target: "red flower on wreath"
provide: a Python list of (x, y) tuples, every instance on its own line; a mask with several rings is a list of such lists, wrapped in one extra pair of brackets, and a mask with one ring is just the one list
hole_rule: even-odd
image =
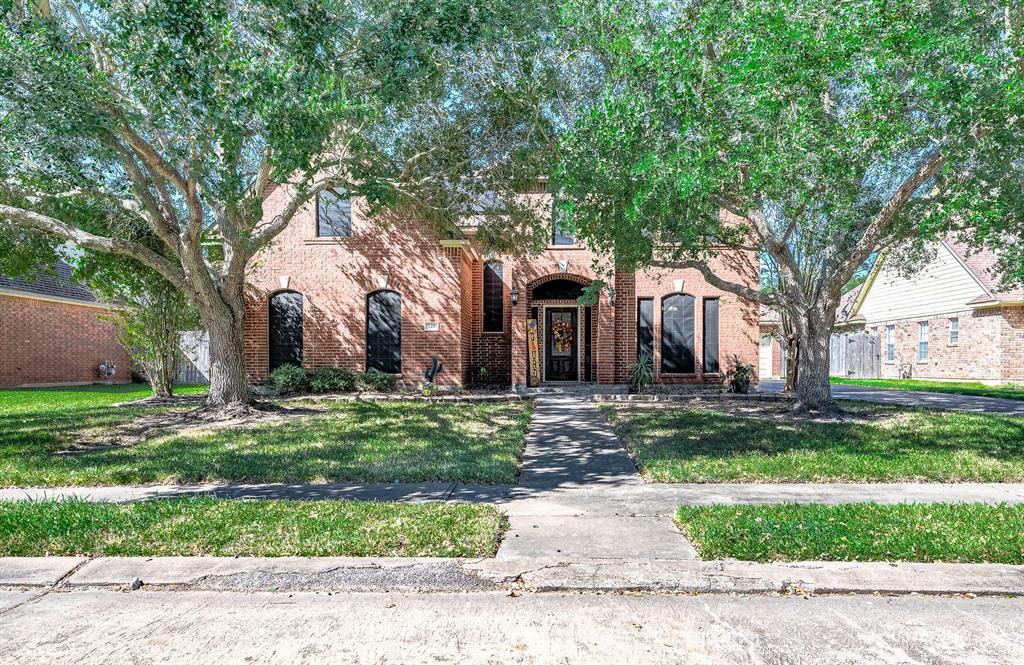
[(552, 328), (553, 344), (556, 351), (562, 353), (569, 351), (571, 348), (573, 340), (573, 327), (568, 321), (562, 320), (554, 321)]

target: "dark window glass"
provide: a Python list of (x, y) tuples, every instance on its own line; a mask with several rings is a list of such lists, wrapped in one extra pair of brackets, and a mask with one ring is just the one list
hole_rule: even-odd
[(396, 374), (401, 372), (401, 296), (397, 292), (384, 290), (371, 293), (367, 298), (366, 369)]
[(317, 196), (318, 237), (351, 237), (352, 233), (351, 200), (347, 193), (329, 189), (322, 192)]
[(575, 300), (583, 295), (583, 286), (576, 282), (564, 279), (557, 279), (544, 283), (534, 288), (532, 294), (532, 300), (536, 301), (541, 300)]
[(552, 210), (552, 245), (575, 245), (576, 241), (575, 237), (566, 232), (567, 224), (565, 220), (567, 212), (563, 210), (555, 203)]
[(694, 340), (694, 296), (682, 294), (666, 296), (662, 302), (661, 369), (663, 373), (695, 373)]
[(271, 371), (283, 365), (290, 364), (301, 366), (303, 357), (303, 296), (296, 292), (279, 292), (269, 299), (269, 338), (268, 342), (269, 370)]
[(703, 304), (703, 373), (720, 373), (719, 350), (719, 299), (704, 299)]
[(504, 300), (503, 265), (499, 262), (494, 261), (484, 264), (483, 275), (483, 332), (502, 332), (504, 328)]
[(653, 299), (639, 299), (637, 307), (637, 355), (647, 354), (653, 361), (654, 329)]

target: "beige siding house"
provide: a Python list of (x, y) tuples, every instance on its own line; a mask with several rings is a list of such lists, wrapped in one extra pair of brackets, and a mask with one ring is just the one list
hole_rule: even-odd
[(992, 271), (996, 258), (989, 252), (977, 252), (958, 242), (948, 240), (937, 243), (932, 259), (912, 276), (905, 276), (888, 264), (884, 256), (877, 262), (863, 287), (844, 304), (837, 318), (837, 331), (864, 331), (878, 335), (882, 377), (982, 381), (994, 383), (1024, 381), (1024, 291), (999, 291), (997, 277)]

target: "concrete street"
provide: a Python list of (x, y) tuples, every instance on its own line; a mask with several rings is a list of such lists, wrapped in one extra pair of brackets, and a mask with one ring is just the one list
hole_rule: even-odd
[(119, 592), (98, 590), (51, 593), (28, 603), (33, 593), (0, 593), (0, 661), (7, 663), (278, 663), (747, 663), (1019, 663), (1024, 650), (1024, 599), (846, 596), (660, 596), (528, 594), (515, 597), (496, 592), (461, 594), (327, 593)]

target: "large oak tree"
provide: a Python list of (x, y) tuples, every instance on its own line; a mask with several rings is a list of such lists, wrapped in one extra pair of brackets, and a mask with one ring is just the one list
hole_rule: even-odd
[[(505, 208), (495, 219), (508, 219), (511, 197), (499, 194), (517, 154), (504, 148), (503, 138), (516, 139), (520, 122), (485, 122), (489, 80), (499, 62), (489, 44), (514, 44), (519, 11), (498, 0), (353, 0), (68, 0), (7, 3), (0, 32), (0, 220), (6, 246), (37, 247), (42, 233), (93, 251), (119, 254), (148, 266), (192, 299), (210, 336), (211, 382), (208, 405), (216, 409), (250, 402), (243, 361), (242, 326), (246, 266), (286, 227), (299, 209), (326, 187), (336, 187), (368, 200), (372, 210), (411, 208), (413, 218), (443, 227), (468, 213), (487, 214), (489, 208)], [(286, 185), (289, 201), (273, 218), (264, 218), (263, 196), (274, 183)]]
[[(829, 381), (829, 341), (842, 288), (871, 255), (895, 244), (932, 238), (977, 227), (1004, 228), (1024, 211), (1024, 8), (1018, 0), (861, 0), (734, 0), (662, 4), (633, 1), (577, 0), (566, 3), (566, 31), (606, 56), (604, 91), (560, 141), (558, 184), (579, 235), (629, 267), (695, 268), (714, 286), (783, 311), (799, 338), (796, 396), (802, 409), (833, 410)], [(731, 248), (757, 251), (774, 279), (760, 288), (731, 281), (708, 267), (711, 256), (727, 257)], [(640, 32), (631, 18), (639, 5), (653, 18)]]

